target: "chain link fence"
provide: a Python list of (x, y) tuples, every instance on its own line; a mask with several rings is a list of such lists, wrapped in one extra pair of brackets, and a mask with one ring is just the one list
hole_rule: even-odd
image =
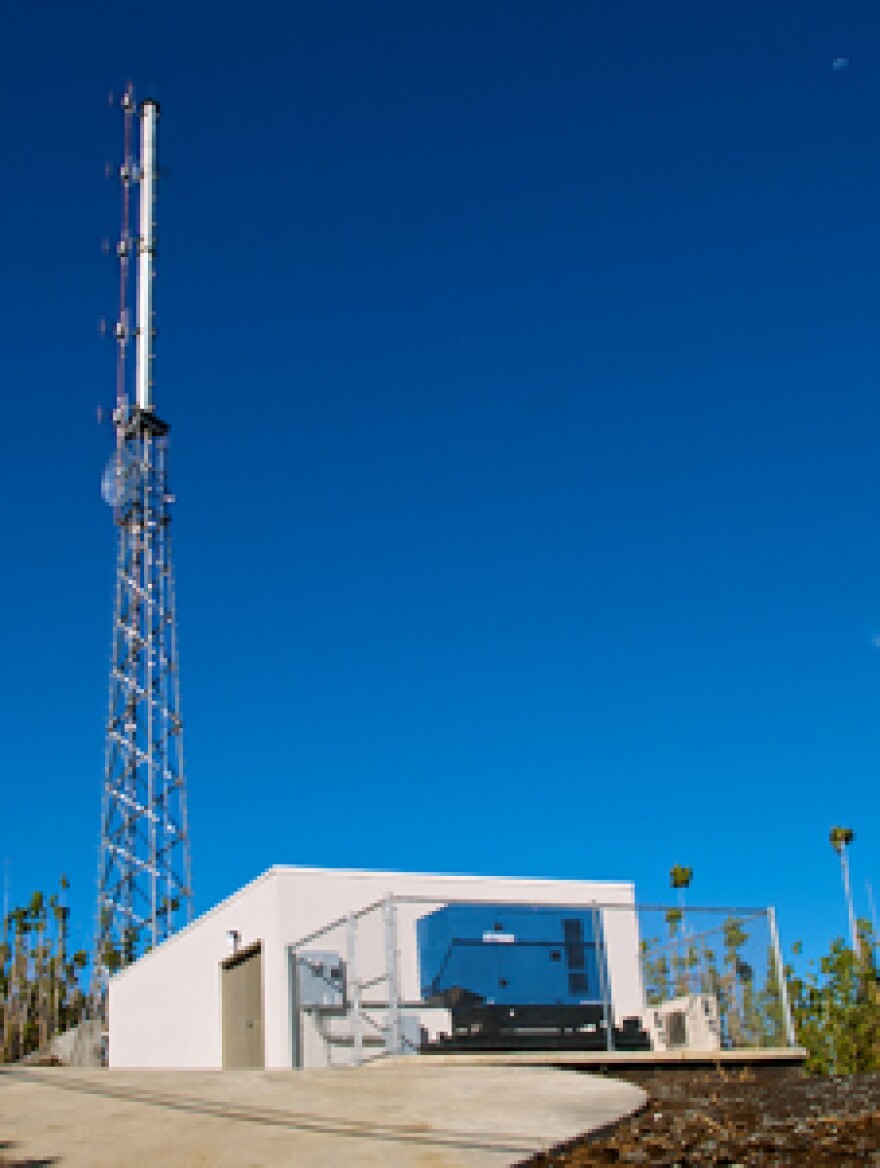
[(293, 1061), (295, 1066), (354, 1065), (390, 1054), (531, 1050), (562, 1051), (711, 1051), (792, 1047), (795, 1042), (773, 909), (599, 904), (534, 905), (473, 899), (449, 901), (390, 895), (289, 945)]

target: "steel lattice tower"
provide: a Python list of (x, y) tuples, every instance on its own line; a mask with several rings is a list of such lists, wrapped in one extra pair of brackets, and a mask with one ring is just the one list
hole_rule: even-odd
[[(97, 921), (93, 959), (93, 995), (102, 1003), (108, 974), (153, 947), (192, 917), (192, 901), (171, 542), (171, 497), (167, 476), (169, 425), (157, 416), (153, 403), (153, 326), (152, 291), (154, 255), (155, 148), (158, 105), (146, 100), (137, 109), (130, 86), (122, 99), (125, 133), (124, 161), (119, 169), (122, 197), (122, 228), (117, 250), (120, 278), (120, 312), (115, 328), (117, 347), (117, 401), (113, 416), (117, 445), (101, 481), (104, 498), (113, 507), (118, 543), (99, 859)], [(131, 260), (137, 252), (137, 326), (132, 330), (129, 318), (129, 287), (134, 277)], [(133, 333), (136, 343), (135, 393), (130, 396), (127, 351)], [(130, 229), (133, 186), (139, 186), (139, 232), (135, 238)], [(133, 158), (134, 118), (140, 119), (140, 159)]]

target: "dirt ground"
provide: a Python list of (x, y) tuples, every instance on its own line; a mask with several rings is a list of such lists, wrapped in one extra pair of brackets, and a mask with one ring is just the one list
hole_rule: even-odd
[(880, 1075), (836, 1079), (787, 1076), (774, 1080), (761, 1080), (744, 1073), (707, 1072), (676, 1081), (659, 1077), (639, 1083), (650, 1093), (646, 1109), (603, 1134), (579, 1141), (556, 1153), (539, 1155), (527, 1161), (528, 1168), (589, 1168), (619, 1164), (635, 1164), (687, 1168), (721, 1165), (827, 1168), (849, 1166), (880, 1165)]

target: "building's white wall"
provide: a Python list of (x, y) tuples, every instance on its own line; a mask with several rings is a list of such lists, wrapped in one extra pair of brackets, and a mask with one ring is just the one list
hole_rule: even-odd
[[(265, 1054), (268, 1069), (292, 1066), (291, 1029), (287, 947), (334, 921), (389, 896), (424, 898), (433, 903), (397, 904), (401, 997), (415, 1002), (419, 996), (416, 919), (450, 901), (482, 900), (514, 904), (587, 906), (591, 904), (633, 906), (635, 889), (631, 883), (533, 880), (492, 877), (449, 876), (275, 867), (117, 976), (110, 983), (110, 1061), (112, 1066), (219, 1068), (222, 1064), (220, 964), (227, 954), (227, 931), (238, 930), (243, 946), (260, 939), (263, 945)], [(640, 1015), (644, 1006), (640, 975), (638, 927), (634, 912), (606, 911), (603, 915), (615, 1016)], [(385, 969), (385, 935), (380, 911), (363, 919), (358, 931), (358, 972), (362, 978)], [(313, 943), (313, 949), (333, 949), (346, 957), (347, 937), (345, 925)]]
[[(628, 1017), (640, 1017), (645, 1003), (640, 952), (640, 939), (639, 926), (636, 912), (619, 909), (605, 909), (602, 916), (609, 970), (611, 997), (614, 1009), (614, 1022), (619, 1025), (622, 1019)], [(627, 903), (633, 905), (632, 895)]]
[(274, 1037), (286, 1024), (288, 1013), (284, 951), (278, 936), (277, 881), (268, 872), (109, 981), (109, 1060), (112, 1067), (220, 1068), (222, 1064), (222, 1039), (220, 982), (220, 964), (229, 954), (226, 932), (235, 928), (241, 935), (242, 947), (258, 940), (263, 942), (264, 1002), (267, 1065), (283, 1065)]

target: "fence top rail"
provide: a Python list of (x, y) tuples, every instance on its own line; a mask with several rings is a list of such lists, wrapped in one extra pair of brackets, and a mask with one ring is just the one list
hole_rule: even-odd
[(295, 950), (312, 943), (336, 929), (357, 921), (382, 909), (389, 904), (466, 905), (480, 905), (518, 908), (551, 909), (555, 908), (585, 911), (621, 911), (631, 913), (681, 913), (683, 917), (697, 914), (736, 917), (743, 924), (769, 915), (772, 911), (771, 906), (710, 906), (629, 902), (577, 901), (561, 900), (533, 905), (522, 901), (499, 901), (497, 897), (459, 896), (450, 898), (420, 895), (399, 895), (390, 893), (385, 897), (337, 918), (304, 936), (287, 944), (288, 949)]
[(287, 943), (287, 948), (293, 950), (300, 948), (336, 929), (358, 920), (384, 907), (392, 897), (388, 897), (371, 903), (358, 910), (354, 910), (326, 924), (295, 941)]
[(671, 910), (680, 911), (684, 917), (693, 914), (708, 914), (755, 918), (765, 916), (771, 911), (770, 906), (707, 906), (687, 905), (683, 908), (679, 905), (638, 903), (632, 906), (618, 905), (598, 905), (603, 908), (631, 908), (637, 912), (667, 912)]
[[(661, 942), (656, 938), (649, 941), (643, 941), (643, 945), (651, 947), (645, 949), (645, 954), (652, 957), (667, 952), (674, 952), (680, 949), (682, 945), (691, 945), (695, 942), (723, 933), (725, 922), (720, 922), (710, 928), (703, 929), (699, 932), (689, 933), (673, 938), (665, 939)], [(740, 916), (736, 918), (738, 924), (747, 925), (761, 919), (763, 914), (750, 917)]]
[[(503, 907), (544, 909), (565, 908), (588, 910), (596, 909), (628, 912), (669, 911), (681, 911), (685, 916), (694, 913), (761, 916), (769, 912), (769, 906), (748, 906), (726, 905), (717, 906), (689, 905), (682, 906), (677, 903), (646, 903), (631, 901), (568, 900), (564, 898), (542, 902), (526, 902), (522, 900), (501, 900), (496, 896), (463, 896), (447, 897), (405, 894), (399, 895), (395, 894), (390, 897), (395, 903), (432, 904), (483, 904), (495, 907)], [(370, 907), (376, 908), (387, 902), (387, 898)]]

